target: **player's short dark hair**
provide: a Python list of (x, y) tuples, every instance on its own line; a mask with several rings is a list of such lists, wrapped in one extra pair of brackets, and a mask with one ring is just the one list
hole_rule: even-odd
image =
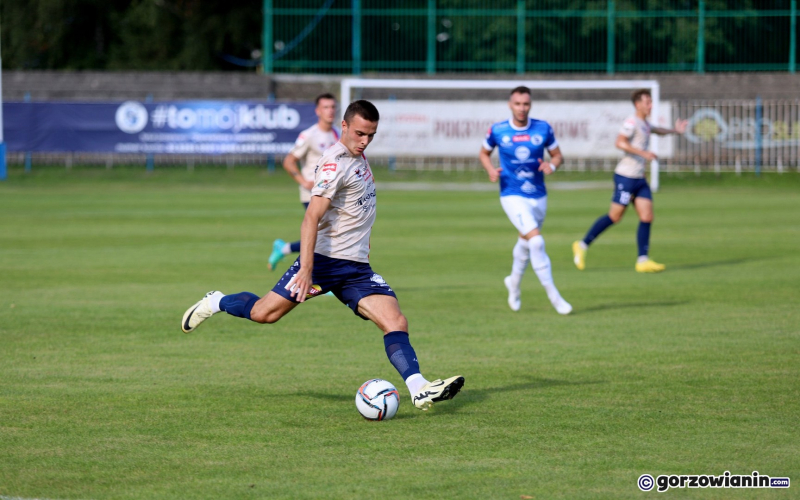
[(510, 96), (517, 93), (526, 94), (530, 96), (531, 94), (531, 90), (526, 86), (518, 86), (511, 91), (509, 95)]
[(329, 93), (324, 93), (319, 95), (318, 95), (315, 100), (315, 106), (318, 106), (320, 101), (324, 99), (336, 100), (336, 98), (333, 94)]
[(344, 114), (343, 120), (349, 125), (353, 117), (357, 115), (366, 120), (372, 122), (378, 122), (380, 117), (377, 108), (370, 102), (366, 100), (358, 100), (349, 104)]
[(650, 89), (638, 89), (633, 92), (631, 96), (631, 100), (634, 105), (644, 97), (645, 95), (652, 98), (651, 92)]

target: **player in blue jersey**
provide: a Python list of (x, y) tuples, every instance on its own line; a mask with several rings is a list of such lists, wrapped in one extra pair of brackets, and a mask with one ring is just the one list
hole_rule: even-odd
[[(493, 125), (488, 132), (478, 157), (492, 182), (500, 181), (500, 202), (511, 222), (519, 232), (519, 238), (513, 250), (513, 260), (511, 274), (503, 280), (508, 292), (508, 304), (513, 311), (518, 311), (521, 305), (520, 283), (529, 261), (547, 294), (548, 298), (559, 314), (566, 315), (572, 311), (572, 306), (562, 298), (553, 281), (550, 260), (546, 252), (541, 229), (546, 213), (547, 197), (544, 176), (552, 174), (564, 162), (552, 128), (547, 122), (530, 118), (531, 94), (529, 87), (520, 86), (511, 91), (509, 103), (513, 118)], [(495, 168), (491, 160), (491, 153), (496, 147), (499, 151), (500, 167)], [(544, 155), (546, 149), (551, 159), (545, 162)]]
[(573, 242), (574, 263), (579, 270), (584, 270), (586, 254), (590, 244), (606, 229), (620, 221), (629, 205), (632, 201), (640, 219), (637, 235), (638, 257), (634, 267), (637, 273), (656, 273), (665, 270), (665, 265), (654, 261), (649, 258), (650, 227), (653, 220), (653, 206), (651, 190), (645, 178), (646, 162), (656, 159), (656, 155), (648, 150), (650, 134), (666, 135), (671, 134), (683, 134), (687, 126), (687, 120), (676, 120), (674, 130), (653, 126), (647, 121), (652, 109), (652, 98), (649, 89), (640, 89), (633, 93), (631, 98), (636, 113), (626, 119), (617, 137), (615, 146), (625, 153), (615, 169), (614, 178), (615, 189), (608, 213), (598, 218), (582, 240)]

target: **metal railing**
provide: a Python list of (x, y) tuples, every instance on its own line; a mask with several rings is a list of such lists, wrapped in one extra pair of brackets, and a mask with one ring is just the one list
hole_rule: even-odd
[(264, 0), (263, 46), (267, 48), (263, 63), (263, 72), (335, 73), (392, 72), (486, 72), (577, 71), (581, 72), (720, 71), (796, 71), (797, 0), (756, 1), (752, 0), (663, 0), (647, 2), (640, 0), (495, 0), (490, 8), (479, 0), (407, 0), (399, 3), (389, 0)]

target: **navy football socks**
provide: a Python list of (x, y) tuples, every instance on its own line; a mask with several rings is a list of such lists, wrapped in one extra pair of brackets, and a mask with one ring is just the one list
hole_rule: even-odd
[(385, 350), (388, 358), (404, 380), (413, 374), (420, 373), (420, 369), (415, 352), (409, 341), (409, 336), (407, 332), (397, 331), (393, 331), (384, 335)]
[(648, 256), (649, 246), (650, 231), (651, 223), (647, 222), (640, 222), (637, 233), (638, 254), (641, 258), (641, 256)]
[(300, 241), (290, 242), (290, 249), (292, 253), (296, 253), (300, 252)]
[(221, 311), (224, 311), (231, 315), (242, 318), (251, 319), (250, 313), (254, 305), (259, 299), (258, 295), (248, 292), (241, 292), (241, 293), (224, 296), (220, 301), (219, 306)]
[(614, 223), (608, 214), (604, 214), (604, 215), (598, 218), (594, 224), (587, 233), (583, 241), (587, 246), (595, 239), (605, 230)]

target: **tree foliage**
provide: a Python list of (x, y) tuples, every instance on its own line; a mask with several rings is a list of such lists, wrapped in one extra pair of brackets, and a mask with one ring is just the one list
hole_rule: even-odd
[[(14, 69), (205, 70), (241, 69), (256, 63), (262, 48), (263, 0), (229, 0), (220, 3), (195, 0), (6, 0), (0, 2), (3, 66)], [(436, 0), (435, 56), (439, 69), (514, 70), (520, 53), (530, 69), (602, 70), (608, 57), (608, 0), (525, 0), (525, 40), (522, 52), (517, 49), (517, 0), (496, 0), (489, 5), (485, 0)], [(698, 0), (615, 0), (615, 29), (614, 60), (619, 67), (646, 69), (692, 69), (697, 62)], [(348, 72), (352, 58), (352, 0), (271, 0), (275, 9), (273, 31), (275, 46), (268, 49), (279, 54), (283, 70)], [(788, 0), (704, 0), (707, 12), (736, 9), (740, 15), (707, 17), (704, 31), (706, 63), (731, 64), (788, 61)], [(420, 71), (428, 55), (428, 0), (360, 0), (363, 11), (361, 52), (364, 69)], [(757, 9), (781, 10), (777, 16), (747, 15)], [(655, 10), (667, 15), (650, 16)], [(321, 8), (325, 15), (316, 21)]]

